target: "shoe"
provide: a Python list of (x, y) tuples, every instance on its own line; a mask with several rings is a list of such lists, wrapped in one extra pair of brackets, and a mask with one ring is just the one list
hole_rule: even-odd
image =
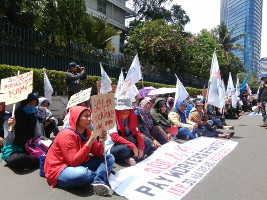
[(226, 130), (232, 129), (233, 131), (234, 127), (235, 126), (223, 126), (223, 129)]
[(108, 186), (102, 183), (94, 183), (92, 184), (93, 188), (93, 193), (100, 196), (105, 196), (109, 193), (110, 189)]
[(265, 124), (262, 124), (258, 126), (262, 127), (267, 127), (267, 125)]
[(231, 132), (227, 134), (231, 135), (229, 136), (232, 137), (233, 137), (235, 133), (233, 132)]
[(131, 166), (137, 165), (136, 164), (136, 163), (134, 159), (130, 157), (131, 158), (128, 158), (124, 159), (124, 162)]

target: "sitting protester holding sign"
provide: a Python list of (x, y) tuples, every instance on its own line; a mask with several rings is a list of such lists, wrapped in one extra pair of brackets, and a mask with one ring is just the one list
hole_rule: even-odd
[(206, 107), (203, 111), (203, 105), (204, 105), (202, 100), (197, 100), (195, 103), (195, 110), (192, 111), (190, 115), (190, 121), (194, 122), (198, 124), (197, 133), (201, 135), (201, 136), (214, 137), (228, 138), (228, 139), (234, 135), (234, 132), (229, 133), (223, 133), (219, 131), (215, 131), (207, 121), (208, 119), (207, 109)]
[[(37, 123), (37, 117), (35, 113), (37, 104), (38, 104), (38, 100), (36, 96), (32, 94), (29, 94), (26, 100), (21, 101), (20, 105), (15, 112), (15, 116), (5, 120), (4, 122), (5, 144), (2, 150), (2, 157), (5, 162), (12, 167), (24, 169), (35, 168), (39, 167), (39, 160), (34, 157), (29, 155), (25, 150), (25, 145), (27, 141), (36, 136), (38, 137), (45, 138), (41, 135), (39, 123)], [(11, 125), (11, 129), (9, 128)]]
[(151, 104), (149, 100), (149, 98), (145, 97), (141, 102), (139, 105), (138, 113), (137, 115), (138, 127), (141, 133), (151, 139), (153, 143), (152, 144), (153, 149), (156, 149), (162, 145), (160, 144), (164, 144), (168, 142), (168, 138), (166, 132), (159, 126), (154, 126), (152, 116), (151, 118), (150, 112)]
[[(87, 108), (80, 106), (74, 106), (70, 111), (70, 126), (64, 129), (58, 134), (48, 152), (46, 156), (44, 167), (45, 177), (52, 187), (57, 186), (65, 188), (68, 188), (80, 186), (85, 186), (92, 183), (94, 193), (101, 196), (107, 195), (110, 189), (107, 185), (105, 185), (107, 178), (105, 164), (105, 159), (103, 155), (104, 151), (104, 143), (106, 139), (106, 132), (102, 132), (99, 137), (99, 142), (95, 139), (94, 132), (89, 129), (91, 121), (91, 113)], [(107, 154), (107, 164), (108, 174), (112, 170), (114, 163), (114, 158), (111, 154)]]
[(116, 116), (116, 123), (115, 127), (109, 130), (111, 139), (115, 144), (110, 148), (110, 153), (113, 154), (116, 160), (123, 161), (130, 165), (135, 165), (137, 159), (143, 159), (151, 147), (151, 139), (143, 139), (142, 135), (138, 129), (137, 118), (135, 113), (131, 104), (130, 98), (126, 96), (122, 96), (117, 99), (117, 104), (115, 108)]

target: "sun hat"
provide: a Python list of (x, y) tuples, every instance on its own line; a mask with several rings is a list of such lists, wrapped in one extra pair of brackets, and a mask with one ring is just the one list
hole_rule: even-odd
[(124, 96), (120, 96), (117, 100), (117, 103), (115, 107), (116, 110), (122, 110), (129, 109), (133, 109), (133, 107), (131, 103), (130, 98), (128, 96), (122, 95)]
[(204, 105), (202, 100), (197, 100), (195, 103), (196, 106), (200, 105)]

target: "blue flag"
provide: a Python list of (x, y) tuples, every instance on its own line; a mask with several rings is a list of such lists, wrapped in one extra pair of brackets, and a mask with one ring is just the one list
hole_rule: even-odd
[(248, 74), (245, 79), (241, 86), (240, 87), (240, 93), (242, 94), (244, 90), (244, 89), (246, 86), (249, 74)]

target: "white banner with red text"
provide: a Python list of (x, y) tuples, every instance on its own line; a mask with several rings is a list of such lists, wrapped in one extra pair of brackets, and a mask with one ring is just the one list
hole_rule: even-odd
[(109, 182), (113, 190), (118, 194), (132, 200), (140, 199), (153, 200), (160, 200), (165, 199), (172, 200), (177, 200), (181, 199), (214, 167), (237, 146), (238, 143), (230, 140), (204, 137), (200, 137), (182, 144), (174, 142), (170, 142), (162, 146), (150, 156), (135, 166), (129, 167), (120, 171), (114, 175), (110, 174)]

